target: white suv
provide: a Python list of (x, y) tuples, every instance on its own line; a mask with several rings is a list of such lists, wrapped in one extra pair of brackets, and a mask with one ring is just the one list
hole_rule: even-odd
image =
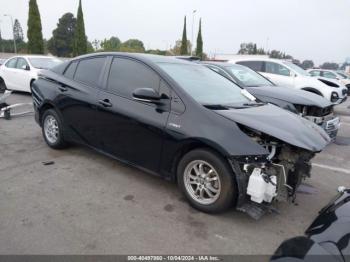
[(350, 79), (345, 76), (347, 75), (344, 75), (335, 71), (331, 70), (323, 69), (309, 69), (308, 71), (311, 76), (316, 77), (322, 77), (327, 79), (338, 80), (341, 84), (345, 85), (348, 89), (348, 95), (350, 92)]
[[(322, 82), (316, 78), (311, 77), (307, 72), (298, 66), (288, 61), (275, 59), (263, 58), (254, 58), (250, 57), (245, 59), (231, 60), (228, 62), (244, 65), (260, 73), (277, 85), (299, 89), (315, 93), (324, 97), (334, 104), (339, 104), (346, 100), (347, 96), (347, 89), (342, 85), (338, 86), (330, 81), (324, 81)], [(331, 82), (329, 86), (325, 82)]]

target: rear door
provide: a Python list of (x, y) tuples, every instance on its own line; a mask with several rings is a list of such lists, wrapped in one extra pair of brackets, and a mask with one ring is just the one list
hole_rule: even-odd
[[(98, 120), (99, 124), (98, 131), (98, 136), (102, 147), (104, 151), (126, 161), (150, 170), (157, 172), (159, 169), (160, 158), (162, 149), (164, 131), (170, 111), (170, 89), (155, 71), (142, 62), (136, 60), (123, 57), (114, 57), (111, 61), (109, 73), (106, 83), (106, 90), (101, 90), (98, 95)], [(165, 97), (161, 101), (162, 104), (158, 105), (133, 99), (132, 93), (138, 88), (146, 88), (152, 88)]]
[(5, 65), (1, 68), (1, 75), (3, 78), (8, 89), (14, 90), (18, 90), (16, 88), (15, 78), (16, 80), (16, 75), (17, 71), (16, 70), (17, 58), (13, 58), (9, 60), (8, 60)]
[(91, 57), (77, 61), (73, 61), (66, 69), (64, 73), (64, 77), (57, 87), (57, 91), (59, 94), (57, 97), (57, 103), (63, 116), (65, 123), (70, 130), (74, 140), (78, 141), (97, 148), (99, 147), (99, 142), (96, 136), (96, 128), (95, 121), (97, 117), (97, 111), (96, 104), (97, 94), (101, 88), (102, 84), (102, 76), (104, 72), (107, 60), (107, 56), (98, 56), (96, 57)]

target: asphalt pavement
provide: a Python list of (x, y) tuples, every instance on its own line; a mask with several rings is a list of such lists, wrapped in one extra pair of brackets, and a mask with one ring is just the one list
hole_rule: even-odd
[[(73, 146), (66, 150), (52, 150), (45, 144), (39, 127), (31, 116), (15, 118), (9, 121), (0, 118), (0, 254), (260, 254), (271, 254), (283, 240), (302, 234), (321, 208), (335, 195), (338, 186), (350, 186), (350, 116), (341, 115), (342, 123), (337, 141), (329, 146), (313, 160), (312, 178), (307, 180), (298, 194), (296, 204), (279, 203), (280, 214), (272, 213), (257, 221), (233, 209), (221, 215), (210, 215), (196, 211), (187, 204), (176, 185), (128, 166), (81, 146)], [(14, 94), (9, 101), (13, 103), (22, 101), (31, 102), (31, 96), (22, 94)], [(342, 108), (350, 105), (349, 100)]]

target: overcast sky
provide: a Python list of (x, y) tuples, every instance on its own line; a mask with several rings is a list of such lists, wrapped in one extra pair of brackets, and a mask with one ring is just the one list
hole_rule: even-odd
[[(203, 19), (203, 31), (204, 51), (211, 55), (215, 53), (237, 53), (240, 42), (255, 42), (261, 47), (281, 50), (301, 60), (312, 59), (317, 63), (326, 61), (343, 62), (346, 57), (350, 57), (350, 0), (344, 0), (122, 0), (82, 0), (85, 19), (86, 32), (89, 40), (108, 38), (112, 36), (117, 36), (123, 41), (132, 38), (137, 38), (143, 41), (146, 48), (158, 49), (164, 49), (174, 44), (176, 40), (181, 38), (184, 14), (188, 17), (187, 31), (189, 40), (191, 40), (192, 24), (192, 11), (196, 9), (195, 20), (194, 40), (196, 38), (199, 16)], [(76, 15), (78, 0), (37, 0), (41, 15), (44, 38), (50, 38), (59, 18), (66, 12), (71, 12)], [(4, 38), (11, 38), (10, 19), (2, 14), (10, 14), (19, 20), (26, 35), (29, 0), (0, 0), (0, 16), (2, 33)]]

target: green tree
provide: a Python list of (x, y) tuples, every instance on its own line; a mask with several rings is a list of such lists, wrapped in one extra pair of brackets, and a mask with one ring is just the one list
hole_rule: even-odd
[(36, 0), (30, 0), (29, 3), (28, 27), (27, 35), (28, 41), (28, 53), (36, 54), (40, 54), (44, 53), (44, 45), (43, 41), (42, 28), (40, 14), (37, 4)]
[(74, 42), (75, 38), (76, 19), (72, 13), (66, 13), (58, 21), (56, 29), (53, 30), (53, 34), (52, 38), (48, 42), (48, 48), (49, 52), (57, 56), (62, 57), (71, 57), (73, 53)]
[(340, 69), (339, 68), (339, 64), (331, 62), (327, 62), (323, 63), (320, 67), (323, 69), (336, 70)]
[(203, 42), (202, 37), (201, 20), (200, 18), (199, 25), (199, 29), (197, 38), (196, 55), (197, 56), (201, 59), (203, 59)]
[(14, 37), (17, 42), (23, 42), (24, 39), (23, 30), (19, 21), (17, 20), (19, 19), (15, 19), (13, 30), (14, 34)]
[(187, 55), (188, 53), (187, 38), (186, 21), (186, 17), (185, 15), (184, 22), (183, 32), (182, 39), (180, 53), (182, 55)]
[(255, 44), (250, 42), (251, 43), (241, 43), (240, 48), (238, 52), (238, 54), (244, 54), (242, 55), (250, 54), (254, 54), (254, 49), (256, 46)]
[(121, 46), (121, 42), (119, 38), (117, 37), (111, 37), (110, 39), (106, 39), (102, 41), (100, 45), (102, 50), (105, 51), (119, 51)]
[(120, 51), (123, 52), (131, 52), (144, 53), (145, 51), (144, 45), (143, 42), (137, 39), (130, 39), (122, 43), (121, 48), (120, 46)]
[(87, 38), (85, 32), (84, 18), (82, 8), (81, 0), (79, 0), (79, 5), (78, 9), (76, 26), (75, 31), (74, 48), (73, 50), (74, 56), (82, 55), (87, 53)]
[[(181, 54), (182, 40), (180, 39), (176, 41), (174, 47), (168, 51), (171, 53), (171, 55), (175, 55), (180, 56)], [(190, 41), (188, 39), (187, 41), (187, 46), (188, 52), (186, 53), (189, 53), (189, 50), (192, 50), (192, 45)]]
[(257, 49), (257, 45), (255, 44), (254, 43), (253, 50), (253, 54), (257, 54), (258, 53)]
[(304, 60), (301, 65), (303, 69), (309, 69), (314, 67), (314, 62), (311, 60)]

